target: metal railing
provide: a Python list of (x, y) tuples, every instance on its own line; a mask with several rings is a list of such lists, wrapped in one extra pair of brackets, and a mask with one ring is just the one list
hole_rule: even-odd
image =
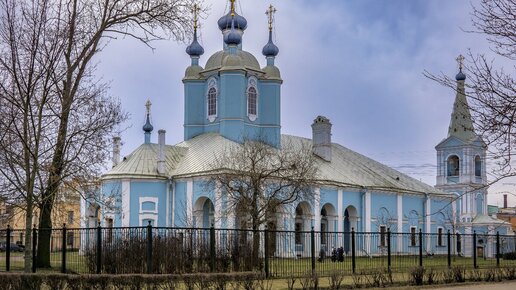
[[(270, 277), (300, 276), (315, 272), (322, 276), (337, 270), (347, 273), (366, 273), (380, 269), (402, 272), (418, 266), (433, 268), (451, 267), (458, 265), (471, 268), (482, 268), (506, 266), (516, 266), (516, 235), (461, 234), (413, 232), (409, 233), (379, 232), (331, 232), (305, 231), (257, 230), (202, 228), (182, 228), (154, 227), (149, 225), (143, 227), (83, 228), (33, 229), (32, 234), (33, 245), (28, 257), (36, 262), (37, 235), (44, 231), (50, 231), (50, 269), (66, 273), (98, 273), (125, 274), (137, 273), (170, 274), (177, 273), (259, 271)], [(24, 247), (20, 245), (26, 231), (8, 228), (0, 231), (0, 271), (23, 271), (25, 264)], [(32, 272), (37, 270), (33, 262)]]

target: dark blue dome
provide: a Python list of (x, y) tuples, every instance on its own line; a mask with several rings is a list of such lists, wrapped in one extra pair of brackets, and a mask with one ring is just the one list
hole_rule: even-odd
[[(219, 29), (222, 30), (230, 29), (232, 20), (231, 12), (229, 12), (229, 13), (219, 19), (218, 22)], [(235, 13), (234, 16), (234, 26), (236, 29), (245, 30), (247, 27), (247, 21), (244, 17), (239, 15)]]
[(234, 21), (232, 21), (231, 26), (231, 31), (224, 36), (224, 42), (228, 45), (238, 45), (241, 43), (242, 39), (241, 35), (235, 30), (234, 25)]
[(153, 131), (153, 127), (151, 123), (150, 122), (150, 118), (148, 113), (147, 115), (146, 122), (143, 127), (143, 131), (149, 133)]
[(203, 54), (204, 52), (204, 50), (197, 40), (197, 36), (195, 31), (194, 34), (194, 38), (192, 42), (186, 49), (186, 53), (191, 56), (199, 56)]
[(461, 71), (459, 71), (459, 72), (456, 76), (456, 80), (458, 81), (462, 81), (466, 79), (466, 75)]
[(279, 48), (273, 43), (272, 38), (272, 33), (270, 30), (269, 35), (269, 39), (268, 43), (264, 46), (262, 50), (262, 54), (267, 57), (273, 57), (277, 56), (279, 52)]

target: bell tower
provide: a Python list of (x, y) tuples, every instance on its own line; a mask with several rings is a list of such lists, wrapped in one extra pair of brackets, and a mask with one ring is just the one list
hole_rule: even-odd
[(471, 115), (465, 92), (465, 84), (466, 76), (463, 72), (463, 65), (464, 57), (460, 54), (457, 59), (459, 68), (459, 72), (456, 76), (456, 94), (448, 130), (448, 136), (435, 147), (437, 152), (437, 171), (436, 188), (457, 196), (455, 204), (457, 213), (459, 214), (459, 221), (465, 223), (469, 223), (478, 215), (487, 215), (487, 189), (486, 166), (486, 151), (487, 147), (481, 138), (475, 133)]

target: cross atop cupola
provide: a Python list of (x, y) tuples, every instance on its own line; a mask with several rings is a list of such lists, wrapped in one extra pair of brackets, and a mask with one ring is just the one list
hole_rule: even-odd
[(233, 18), (235, 15), (235, 0), (230, 0), (230, 13)]
[(456, 59), (457, 62), (459, 67), (459, 71), (463, 72), (462, 71), (463, 67), (465, 58), (461, 53)]
[(196, 2), (191, 10), (193, 14), (194, 30), (196, 31), (198, 27), (198, 14), (200, 10), (200, 7), (199, 7)]
[(269, 31), (272, 31), (273, 28), (274, 14), (275, 13), (277, 12), (276, 8), (271, 4), (265, 13), (268, 17)]

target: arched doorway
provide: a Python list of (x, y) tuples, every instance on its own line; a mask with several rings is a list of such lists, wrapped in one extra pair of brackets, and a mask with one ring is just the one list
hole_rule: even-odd
[(457, 254), (460, 256), (462, 256), (462, 238), (460, 233), (458, 231), (456, 234), (456, 246)]
[(309, 244), (308, 238), (310, 237), (306, 234), (311, 230), (311, 222), (313, 215), (311, 211), (311, 207), (309, 203), (305, 201), (298, 204), (295, 210), (295, 222), (294, 226), (295, 234), (295, 247), (296, 255), (301, 256), (303, 251), (307, 250), (308, 247), (304, 247)]
[(350, 205), (345, 209), (344, 214), (344, 251), (348, 254), (351, 250), (351, 231), (352, 229), (357, 230), (357, 211), (355, 207)]
[(194, 206), (194, 218), (193, 225), (196, 227), (209, 228), (215, 221), (215, 211), (213, 202), (209, 198), (205, 197), (200, 197), (196, 202)]
[(321, 212), (320, 237), (321, 248), (327, 252), (332, 246), (335, 246), (335, 241), (336, 235), (331, 233), (335, 231), (336, 227), (335, 224), (337, 221), (337, 216), (336, 211), (333, 205), (327, 203), (322, 207)]

